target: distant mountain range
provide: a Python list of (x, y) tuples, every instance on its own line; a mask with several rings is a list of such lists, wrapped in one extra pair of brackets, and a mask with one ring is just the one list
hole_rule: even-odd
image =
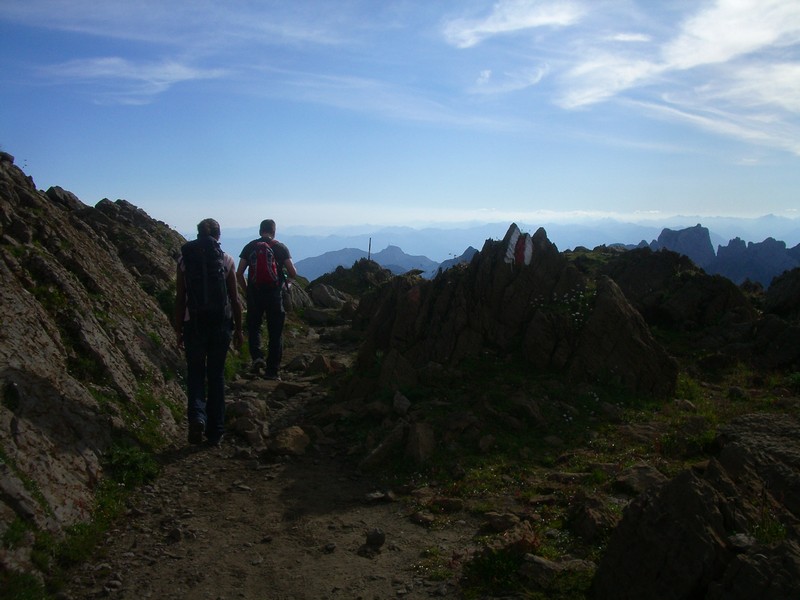
[[(702, 221), (706, 239), (704, 257), (716, 256), (715, 247), (721, 250), (718, 265), (733, 261), (735, 266), (715, 267), (731, 273), (731, 279), (740, 284), (744, 273), (757, 273), (757, 279), (749, 278), (768, 286), (771, 276), (767, 275), (774, 269), (770, 264), (797, 265), (792, 253), (800, 242), (800, 220), (767, 215), (753, 219), (718, 217), (674, 217), (660, 221), (625, 222), (612, 219), (601, 219), (570, 223), (556, 222), (537, 225), (518, 224), (522, 231), (534, 232), (540, 226), (544, 227), (550, 240), (562, 251), (581, 246), (588, 248), (604, 245), (667, 247), (688, 255), (699, 265), (711, 272), (708, 260), (698, 262), (698, 257), (659, 241), (665, 230), (674, 231), (693, 229)], [(445, 268), (452, 263), (470, 259), (476, 248), (481, 249), (486, 239), (502, 239), (510, 223), (484, 223), (460, 228), (434, 227), (419, 229), (408, 227), (393, 227), (377, 228), (350, 235), (338, 232), (326, 235), (311, 235), (298, 232), (297, 228), (282, 230), (279, 225), (277, 237), (289, 247), (301, 275), (311, 280), (340, 266), (350, 267), (357, 260), (369, 255), (381, 265), (397, 273), (418, 269), (431, 277), (441, 265)], [(229, 253), (236, 257), (247, 242), (257, 236), (257, 225), (251, 229), (228, 229), (223, 231), (222, 246)], [(782, 260), (780, 246), (767, 252), (769, 239), (783, 245), (790, 261)], [(770, 263), (762, 268), (753, 269), (744, 265), (749, 260)], [(772, 258), (755, 258), (755, 254), (765, 254)], [(371, 252), (375, 248), (384, 248), (377, 252)]]
[(709, 230), (698, 223), (696, 226), (680, 230), (664, 229), (656, 240), (647, 245), (654, 250), (667, 249), (686, 255), (698, 266), (704, 269), (707, 273), (725, 276), (737, 284), (741, 284), (748, 280), (768, 287), (773, 278), (786, 271), (800, 267), (800, 244), (788, 249), (785, 242), (769, 237), (761, 242), (746, 242), (738, 237), (733, 239), (726, 245), (719, 245), (715, 253), (712, 247)]
[(406, 254), (402, 249), (396, 246), (389, 246), (383, 250), (371, 255), (365, 251), (353, 248), (347, 248), (335, 251), (329, 251), (319, 256), (303, 259), (295, 263), (299, 274), (310, 280), (315, 279), (326, 273), (333, 271), (339, 266), (349, 267), (362, 258), (370, 258), (383, 267), (395, 274), (401, 274), (413, 270), (418, 270), (426, 274), (430, 273), (435, 274), (440, 264), (424, 256), (414, 256)]

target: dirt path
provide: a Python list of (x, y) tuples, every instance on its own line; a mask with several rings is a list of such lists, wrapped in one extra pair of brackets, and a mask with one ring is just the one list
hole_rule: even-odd
[[(373, 493), (381, 489), (376, 475), (360, 475), (347, 457), (321, 447), (300, 456), (265, 462), (253, 457), (241, 440), (227, 438), (220, 449), (183, 446), (165, 458), (163, 473), (156, 482), (137, 491), (131, 500), (128, 515), (107, 536), (95, 559), (75, 571), (62, 598), (179, 599), (361, 599), (459, 597), (456, 582), (430, 578), (421, 565), (427, 556), (457, 556), (470, 547), (478, 524), (456, 519), (443, 528), (427, 528), (413, 522), (414, 507), (412, 496), (399, 500), (376, 499)], [(275, 401), (274, 409), (288, 425), (304, 408)], [(377, 528), (385, 534), (385, 542), (377, 549), (367, 544), (368, 533)], [(313, 398), (314, 390), (300, 398)]]

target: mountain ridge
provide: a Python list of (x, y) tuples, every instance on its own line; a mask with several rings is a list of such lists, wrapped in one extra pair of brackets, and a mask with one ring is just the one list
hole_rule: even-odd
[[(649, 243), (643, 240), (637, 245), (629, 244), (610, 244), (628, 249), (647, 247), (654, 251), (670, 250), (688, 257), (698, 266), (706, 270), (710, 274), (718, 274), (728, 278), (738, 285), (748, 280), (768, 288), (773, 278), (784, 272), (800, 266), (800, 244), (790, 249), (785, 242), (768, 237), (761, 242), (746, 242), (738, 237), (730, 239), (727, 245), (718, 244), (715, 251), (710, 230), (699, 223), (691, 227), (677, 230), (665, 228)], [(427, 278), (433, 278), (439, 270), (445, 270), (458, 263), (469, 262), (477, 251), (472, 245), (462, 253), (440, 263), (423, 256), (406, 254), (399, 246), (391, 245), (374, 254), (355, 248), (348, 248), (326, 252), (319, 256), (303, 259), (296, 262), (298, 272), (304, 277), (313, 280), (340, 267), (349, 267), (358, 260), (370, 258), (396, 275), (417, 269)]]
[[(540, 223), (517, 223), (522, 231), (532, 232), (541, 227), (547, 231), (549, 239), (561, 250), (582, 246), (589, 247), (616, 244), (637, 244), (643, 240), (655, 240), (665, 228), (682, 229), (701, 223), (709, 228), (712, 243), (715, 247), (737, 237), (747, 242), (759, 242), (769, 237), (785, 241), (788, 247), (800, 244), (800, 220), (772, 215), (766, 215), (756, 218), (680, 216), (648, 221), (630, 222), (609, 218), (575, 221), (544, 221)], [(507, 222), (488, 222), (461, 227), (432, 226), (418, 229), (406, 226), (355, 226), (333, 230), (325, 234), (305, 232), (301, 227), (278, 227), (277, 237), (289, 246), (295, 262), (344, 248), (384, 248), (391, 245), (401, 247), (411, 255), (423, 255), (439, 263), (453, 258), (470, 246), (481, 248), (485, 239), (502, 239), (507, 227)], [(237, 256), (246, 243), (257, 236), (257, 225), (251, 228), (223, 227), (222, 247), (233, 256)], [(189, 239), (195, 236), (193, 231), (181, 232)]]

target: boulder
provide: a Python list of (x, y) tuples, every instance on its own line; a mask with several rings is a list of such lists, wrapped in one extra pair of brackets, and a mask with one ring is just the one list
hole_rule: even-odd
[[(652, 487), (633, 501), (624, 512), (622, 520), (612, 535), (593, 582), (592, 597), (597, 599), (692, 598), (788, 598), (796, 596), (800, 579), (798, 544), (800, 540), (800, 421), (787, 415), (760, 414), (741, 417), (722, 429), (717, 441), (719, 451), (705, 467), (686, 470), (663, 485)], [(737, 533), (750, 537), (753, 542), (743, 543)]]

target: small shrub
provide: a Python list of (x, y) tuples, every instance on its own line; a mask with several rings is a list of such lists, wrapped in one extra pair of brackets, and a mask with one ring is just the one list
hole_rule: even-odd
[(453, 572), (448, 563), (448, 559), (438, 547), (431, 547), (422, 551), (420, 555), (422, 560), (414, 565), (414, 570), (430, 581), (444, 581), (453, 577)]
[(468, 599), (481, 597), (485, 594), (510, 593), (521, 591), (523, 587), (519, 575), (519, 570), (522, 565), (523, 557), (520, 553), (506, 550), (486, 550), (465, 565), (463, 575), (465, 595)]
[(2, 546), (12, 551), (23, 538), (26, 532), (29, 528), (25, 521), (17, 517), (9, 525), (2, 535)]
[(50, 597), (47, 593), (41, 581), (31, 574), (14, 572), (3, 570), (0, 574), (0, 598), (11, 600), (46, 600)]
[(794, 393), (800, 394), (800, 372), (796, 372), (791, 374), (786, 377), (786, 384), (789, 389)]
[(132, 487), (153, 481), (159, 472), (159, 466), (151, 454), (131, 445), (120, 444), (113, 446), (106, 455), (106, 465), (107, 471), (112, 480), (125, 486)]

